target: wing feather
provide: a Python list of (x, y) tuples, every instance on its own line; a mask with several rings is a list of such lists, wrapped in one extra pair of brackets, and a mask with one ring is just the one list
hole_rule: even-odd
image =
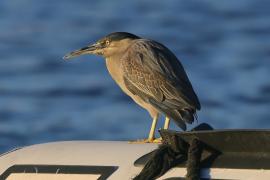
[(124, 78), (127, 88), (134, 94), (136, 94), (146, 101), (152, 104), (166, 114), (173, 114), (174, 118), (179, 117), (176, 112), (183, 109), (191, 109), (194, 113), (196, 109), (200, 110), (200, 103), (184, 70), (181, 64), (171, 51), (161, 44), (154, 41), (144, 39), (140, 39), (130, 46), (128, 50), (122, 58), (121, 61), (121, 65), (124, 71)]

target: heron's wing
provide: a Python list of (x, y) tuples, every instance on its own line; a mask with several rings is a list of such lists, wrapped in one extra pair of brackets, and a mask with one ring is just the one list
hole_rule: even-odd
[(141, 39), (135, 43), (130, 46), (128, 50), (122, 58), (121, 64), (124, 71), (124, 75), (125, 83), (128, 89), (135, 94), (155, 105), (162, 109), (166, 108), (171, 109), (180, 110), (184, 108), (200, 109), (200, 104), (198, 99), (181, 64), (171, 51), (164, 46), (154, 41)]

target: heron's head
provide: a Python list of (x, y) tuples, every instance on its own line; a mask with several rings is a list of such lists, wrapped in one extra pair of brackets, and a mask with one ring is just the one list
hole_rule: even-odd
[(95, 43), (69, 53), (62, 58), (67, 59), (68, 59), (79, 56), (85, 54), (89, 54), (100, 55), (106, 58), (112, 56), (116, 54), (123, 53), (127, 48), (133, 40), (141, 38), (137, 36), (130, 33), (124, 32), (114, 32), (102, 38)]

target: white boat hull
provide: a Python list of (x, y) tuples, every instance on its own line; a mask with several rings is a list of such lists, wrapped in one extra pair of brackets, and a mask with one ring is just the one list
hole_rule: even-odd
[[(58, 142), (35, 145), (23, 148), (4, 154), (0, 156), (0, 177), (9, 180), (43, 180), (47, 179), (54, 180), (64, 180), (74, 179), (78, 180), (101, 179), (119, 180), (122, 179), (131, 179), (137, 175), (142, 170), (143, 166), (134, 166), (134, 162), (141, 157), (157, 148), (157, 144), (129, 144), (128, 142), (108, 141), (70, 141), (68, 142)], [(212, 179), (235, 179), (266, 180), (270, 179), (270, 170), (256, 169), (232, 169), (212, 168), (210, 169), (202, 169), (201, 174), (201, 178)], [(186, 173), (186, 169), (182, 167), (179, 167), (172, 169), (159, 179), (175, 178), (184, 177)]]

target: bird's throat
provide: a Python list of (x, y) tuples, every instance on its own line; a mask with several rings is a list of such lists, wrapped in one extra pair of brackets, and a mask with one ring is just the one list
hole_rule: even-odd
[(109, 72), (112, 77), (117, 83), (118, 85), (123, 81), (123, 77), (121, 68), (121, 64), (120, 57), (110, 57), (106, 58), (106, 65)]

